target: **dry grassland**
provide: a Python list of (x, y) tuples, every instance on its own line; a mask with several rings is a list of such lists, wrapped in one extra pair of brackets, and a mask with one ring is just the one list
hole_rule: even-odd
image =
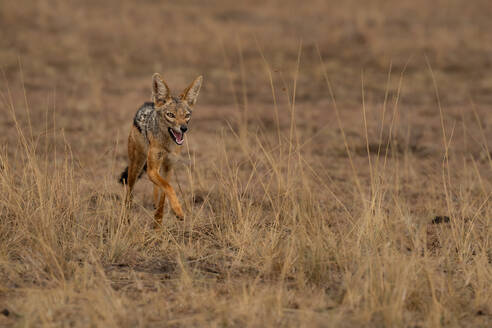
[[(241, 4), (227, 1), (16, 1), (0, 0), (0, 127), (0, 327), (201, 327), (492, 327), (492, 113), (492, 7), (489, 1), (427, 0), (403, 1), (249, 1)], [(146, 176), (138, 183), (133, 207), (123, 207), (123, 191), (116, 178), (126, 165), (126, 140), (135, 110), (150, 97), (150, 79), (153, 72), (160, 72), (177, 93), (200, 73), (205, 80), (184, 147), (182, 162), (172, 180), (187, 215), (182, 223), (166, 213), (162, 230), (152, 231), (152, 187)]]

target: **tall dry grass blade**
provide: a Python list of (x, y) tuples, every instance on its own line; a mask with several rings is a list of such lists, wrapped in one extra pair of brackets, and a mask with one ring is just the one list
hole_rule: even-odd
[(451, 182), (451, 176), (449, 162), (449, 144), (448, 139), (446, 133), (446, 128), (444, 122), (444, 116), (441, 104), (437, 83), (434, 72), (429, 61), (427, 56), (425, 56), (427, 67), (431, 76), (433, 84), (437, 105), (439, 110), (439, 114), (442, 134), (442, 140), (445, 153), (444, 154), (444, 158), (442, 164), (442, 170), (443, 186), (446, 198), (447, 205), (449, 214), (453, 213), (452, 208), (452, 204), (450, 190), (448, 190), (452, 187)]
[(368, 159), (370, 176), (371, 192), (370, 200), (371, 202), (371, 208), (373, 208), (375, 199), (375, 184), (373, 168), (370, 150), (369, 145), (369, 140), (367, 123), (366, 110), (365, 96), (364, 83), (364, 73), (362, 70), (361, 77), (361, 89), (362, 107), (363, 119), (364, 129), (364, 133), (366, 144), (366, 150)]
[[(296, 124), (295, 115), (295, 104), (297, 87), (297, 83), (302, 51), (302, 39), (299, 42), (296, 65), (293, 82), (292, 100), (290, 103), (290, 117), (289, 140), (288, 156), (287, 169), (287, 173), (288, 185), (291, 178), (291, 167), (292, 169), (291, 161), (291, 157), (295, 141), (298, 150), (299, 145), (296, 128), (295, 129)], [(294, 141), (294, 136), (296, 140)]]
[(241, 143), (247, 148), (247, 140), (248, 118), (248, 100), (247, 93), (246, 76), (246, 72), (243, 55), (243, 51), (242, 47), (241, 42), (238, 36), (236, 36), (236, 45), (239, 58), (240, 73), (241, 81), (241, 88), (243, 109), (241, 115), (240, 131)]
[(482, 147), (485, 153), (489, 163), (490, 168), (492, 169), (492, 157), (491, 152), (489, 149), (487, 139), (485, 135), (483, 125), (477, 111), (475, 104), (472, 101), (471, 106), (472, 110), (479, 129), (480, 135), (482, 139), (482, 143), (481, 147)]
[(316, 44), (316, 48), (322, 69), (322, 71), (325, 82), (327, 85), (331, 100), (334, 108), (338, 126), (342, 135), (344, 143), (346, 154), (347, 154), (352, 172), (352, 176), (359, 192), (359, 195), (364, 208), (368, 207), (367, 206), (366, 199), (359, 179), (358, 174), (353, 161), (351, 152), (349, 147), (348, 142), (343, 125), (341, 121), (340, 115), (336, 100), (331, 83), (328, 77), (324, 62), (318, 44)]
[(385, 89), (385, 93), (382, 108), (382, 112), (381, 116), (380, 127), (378, 143), (378, 148), (376, 160), (377, 160), (376, 164), (376, 168), (378, 168), (379, 161), (383, 136), (384, 128), (385, 117), (387, 106), (389, 94), (389, 90), (391, 77), (392, 69), (392, 62), (390, 62), (389, 68), (388, 70), (386, 84)]
[(264, 54), (264, 52), (255, 35), (255, 41), (256, 45), (261, 57), (264, 64), (265, 69), (267, 73), (269, 83), (272, 94), (272, 99), (274, 107), (274, 111), (276, 128), (278, 140), (279, 150), (281, 149), (282, 144), (281, 140), (281, 136), (279, 116), (279, 112), (278, 108), (277, 99), (273, 78), (272, 70)]

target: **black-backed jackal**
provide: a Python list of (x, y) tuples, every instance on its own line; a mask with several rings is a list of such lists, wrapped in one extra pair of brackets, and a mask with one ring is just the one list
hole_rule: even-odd
[(154, 183), (154, 205), (156, 209), (155, 216), (155, 228), (161, 225), (165, 200), (167, 195), (172, 210), (179, 219), (183, 219), (184, 214), (173, 188), (169, 182), (170, 175), (174, 161), (173, 157), (179, 152), (184, 140), (184, 135), (188, 128), (188, 124), (191, 118), (193, 106), (196, 102), (202, 82), (202, 76), (197, 77), (183, 92), (179, 97), (172, 96), (169, 88), (157, 72), (152, 77), (152, 102), (146, 103), (136, 112), (128, 139), (128, 149), (129, 165), (121, 175), (120, 182), (127, 185), (127, 192), (126, 201), (131, 203), (133, 187), (146, 168), (150, 180)]

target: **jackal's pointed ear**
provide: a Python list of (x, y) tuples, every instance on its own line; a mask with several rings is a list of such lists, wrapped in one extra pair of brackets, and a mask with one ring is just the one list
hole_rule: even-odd
[(162, 103), (170, 96), (170, 92), (169, 88), (158, 73), (154, 73), (152, 79), (152, 99), (154, 103)]
[(202, 83), (203, 79), (202, 76), (198, 76), (184, 91), (182, 95), (181, 94), (182, 99), (186, 101), (190, 106), (194, 105), (197, 99)]

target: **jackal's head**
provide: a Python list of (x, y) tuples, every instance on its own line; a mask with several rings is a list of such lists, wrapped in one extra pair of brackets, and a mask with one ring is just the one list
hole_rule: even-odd
[(180, 146), (184, 140), (184, 134), (188, 129), (188, 124), (191, 118), (193, 106), (196, 102), (200, 89), (203, 80), (202, 76), (197, 77), (183, 92), (179, 97), (172, 96), (169, 88), (159, 74), (155, 73), (153, 76), (152, 85), (152, 95), (155, 109), (160, 117), (160, 122), (164, 125), (163, 128), (167, 128), (171, 138)]

